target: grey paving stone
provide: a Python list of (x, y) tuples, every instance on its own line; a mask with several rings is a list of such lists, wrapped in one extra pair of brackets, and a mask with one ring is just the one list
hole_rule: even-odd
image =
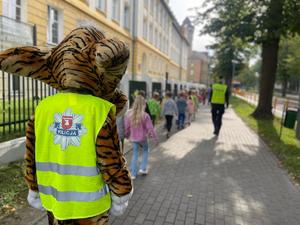
[(145, 225), (153, 225), (153, 221), (146, 221), (142, 224)]
[(168, 222), (173, 223), (175, 221), (176, 213), (171, 213), (169, 212), (166, 217), (165, 221)]
[(136, 224), (143, 224), (146, 217), (146, 214), (140, 213), (139, 213), (136, 218), (134, 222)]
[(158, 209), (157, 211), (155, 210), (150, 210), (148, 213), (147, 217), (145, 218), (148, 220), (154, 221), (156, 218), (158, 214)]
[(154, 225), (163, 225), (164, 223), (164, 217), (157, 217), (155, 221), (154, 220)]

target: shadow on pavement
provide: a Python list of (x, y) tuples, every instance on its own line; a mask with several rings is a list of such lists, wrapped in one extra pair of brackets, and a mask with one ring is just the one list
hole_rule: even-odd
[[(185, 220), (185, 224), (218, 224), (217, 220), (222, 224), (235, 224), (258, 225), (262, 224), (279, 225), (298, 225), (300, 220), (300, 191), (290, 183), (284, 171), (280, 169), (274, 156), (267, 150), (266, 145), (232, 113), (224, 116), (224, 126), (219, 138), (212, 136), (212, 128), (210, 122), (210, 116), (206, 109), (193, 125), (175, 134), (151, 152), (150, 163), (150, 172), (147, 176), (139, 177), (134, 181), (135, 187), (135, 192), (125, 215), (119, 218), (113, 218), (110, 224), (134, 224), (138, 218), (140, 224), (151, 223), (161, 220), (163, 224), (170, 224)], [(238, 119), (238, 124), (229, 125)]]

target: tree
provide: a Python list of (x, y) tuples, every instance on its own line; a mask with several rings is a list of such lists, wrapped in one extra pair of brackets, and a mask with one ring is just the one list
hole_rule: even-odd
[(300, 79), (300, 63), (299, 65), (300, 59), (300, 36), (296, 35), (297, 36), (285, 38), (281, 42), (279, 52), (278, 66), (277, 75), (277, 79), (281, 82), (282, 86), (282, 96), (285, 96), (288, 85), (290, 83), (290, 87), (296, 89), (298, 88), (298, 84)]
[(204, 28), (204, 32), (215, 36), (221, 35), (235, 37), (240, 39), (246, 43), (256, 43), (261, 45), (262, 51), (262, 66), (260, 78), (259, 99), (257, 109), (253, 112), (253, 116), (257, 118), (272, 118), (272, 99), (277, 67), (278, 54), (280, 39), (290, 34), (300, 33), (300, 0), (206, 0), (207, 4), (213, 5), (207, 8), (203, 13), (199, 8), (196, 10), (197, 14), (196, 21), (206, 21)]
[(288, 53), (287, 62), (287, 71), (290, 76), (290, 77), (294, 78), (293, 77), (299, 80), (300, 78), (300, 38), (299, 34), (288, 41), (289, 55)]
[[(241, 56), (241, 52), (245, 53), (247, 51), (236, 44), (235, 44), (233, 40), (229, 41), (225, 40), (220, 43), (212, 46), (211, 47), (215, 52), (215, 60), (216, 64), (214, 68), (214, 75), (219, 77), (221, 76), (225, 78), (226, 85), (227, 84), (230, 88), (233, 77), (233, 72), (235, 69), (235, 75), (239, 72), (243, 65), (242, 60), (243, 62), (243, 58)], [(237, 65), (233, 65), (232, 61), (235, 60)], [(235, 68), (232, 67), (235, 66)]]
[(281, 93), (282, 97), (285, 97), (288, 84), (288, 83), (290, 76), (288, 72), (287, 65), (288, 56), (289, 52), (288, 42), (289, 41), (285, 40), (281, 42), (279, 52), (278, 61), (277, 78), (281, 83), (282, 87), (282, 91)]
[(259, 60), (257, 63), (252, 66), (248, 67), (250, 66), (247, 64), (245, 65), (236, 78), (238, 80), (241, 82), (243, 88), (250, 89), (256, 88), (258, 81), (257, 73), (260, 71), (260, 66), (261, 62)]

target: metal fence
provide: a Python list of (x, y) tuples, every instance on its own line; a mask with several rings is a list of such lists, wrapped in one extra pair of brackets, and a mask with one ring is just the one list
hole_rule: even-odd
[(2, 94), (0, 97), (1, 102), (0, 105), (0, 111), (2, 115), (0, 115), (0, 141), (3, 141), (26, 135), (25, 134), (25, 130), (26, 124), (28, 120), (34, 112), (35, 108), (42, 99), (57, 92), (56, 90), (49, 86), (39, 81), (34, 80), (30, 78), (17, 76), (1, 71), (0, 87), (0, 91)]

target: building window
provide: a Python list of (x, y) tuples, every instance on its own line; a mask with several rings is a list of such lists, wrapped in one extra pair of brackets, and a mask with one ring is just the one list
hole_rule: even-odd
[(150, 1), (151, 7), (151, 13), (154, 15), (155, 1), (153, 0)]
[(112, 18), (115, 20), (119, 21), (120, 19), (120, 0), (113, 0), (112, 3)]
[(17, 21), (21, 21), (21, 0), (16, 0), (16, 19)]
[(159, 38), (159, 49), (162, 50), (162, 35), (160, 33)]
[(53, 44), (57, 44), (59, 41), (59, 13), (57, 9), (53, 8), (50, 6), (48, 6), (48, 35), (47, 39), (48, 43)]
[(150, 24), (149, 35), (149, 39), (152, 44), (153, 42), (153, 28), (152, 24)]
[(156, 5), (155, 9), (156, 7), (156, 14), (155, 19), (158, 23), (159, 21), (159, 17), (158, 19), (159, 15), (159, 5), (157, 1)]
[(143, 36), (146, 41), (148, 38), (147, 39), (148, 35), (148, 26), (147, 19), (144, 19), (143, 24)]
[(159, 22), (160, 20), (160, 25), (163, 26), (163, 8), (161, 5), (160, 10), (160, 15)]
[(3, 3), (3, 15), (10, 18), (14, 19), (18, 21), (22, 21), (22, 5), (21, 0), (4, 0)]
[(158, 47), (158, 33), (156, 29), (155, 31), (155, 35), (154, 40), (155, 38), (154, 43), (155, 47), (159, 48)]
[(124, 7), (124, 27), (129, 29), (130, 27), (130, 6), (127, 4), (125, 4)]
[(104, 12), (105, 12), (106, 4), (106, 0), (96, 0), (96, 8)]

